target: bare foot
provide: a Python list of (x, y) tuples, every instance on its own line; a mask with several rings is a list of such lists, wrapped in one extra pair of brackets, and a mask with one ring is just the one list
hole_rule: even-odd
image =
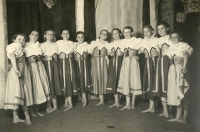
[(53, 108), (50, 107), (46, 109), (46, 111), (47, 113), (53, 109)]
[(34, 118), (37, 118), (39, 116), (37, 115), (33, 112), (31, 112), (30, 116)]
[(131, 109), (135, 109), (135, 105), (133, 103)]
[(109, 108), (118, 107), (120, 107), (120, 104), (118, 103), (114, 103), (113, 105), (109, 106)]
[(169, 115), (166, 113), (162, 113), (160, 114), (159, 115), (159, 116), (167, 118), (169, 118)]
[(98, 98), (94, 95), (91, 95), (91, 99), (90, 97), (91, 100)]
[(141, 112), (142, 113), (154, 113), (155, 111), (151, 109), (148, 109)]
[(36, 113), (37, 115), (43, 117), (44, 115), (44, 114), (37, 112)]
[(86, 107), (87, 105), (87, 101), (82, 101), (83, 103), (82, 107)]
[(121, 109), (119, 109), (120, 111), (125, 110), (130, 110), (131, 108), (132, 107), (125, 105), (127, 106), (125, 106)]
[(64, 107), (65, 108), (69, 107), (69, 105), (67, 104), (65, 104)]
[(179, 122), (183, 121), (179, 118), (173, 118), (175, 119), (170, 119), (166, 121), (172, 122), (176, 122), (174, 121)]
[(58, 110), (58, 108), (54, 108), (49, 111), (46, 113), (51, 113), (57, 110)]
[(32, 125), (32, 123), (29, 117), (28, 119), (27, 117), (26, 121), (26, 125)]
[(105, 104), (104, 102), (99, 102), (99, 103), (94, 106), (101, 106)]
[(74, 109), (74, 107), (72, 106), (70, 106), (68, 107), (63, 110), (64, 112), (67, 111)]
[(18, 118), (14, 118), (13, 121), (13, 123), (21, 123), (26, 122), (26, 121)]

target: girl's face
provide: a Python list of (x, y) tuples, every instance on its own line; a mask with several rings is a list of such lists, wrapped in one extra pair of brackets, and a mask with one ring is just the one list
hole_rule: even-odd
[(124, 32), (124, 36), (127, 40), (127, 38), (131, 38), (131, 37), (133, 33), (132, 31), (131, 33), (131, 29), (124, 29), (123, 34)]
[(114, 40), (116, 40), (120, 39), (120, 33), (116, 30), (115, 29), (112, 33), (112, 36)]
[(154, 31), (148, 28), (143, 28), (143, 33), (146, 38), (148, 38), (152, 37), (152, 36), (154, 32)]
[(45, 40), (52, 41), (53, 41), (54, 37), (54, 32), (52, 31), (47, 31), (45, 35), (43, 36), (47, 39)]
[(24, 36), (20, 35), (19, 35), (15, 38), (17, 39), (12, 40), (16, 43), (19, 43), (23, 45), (24, 43), (25, 45), (25, 40)]
[(164, 36), (167, 35), (167, 30), (168, 32), (169, 28), (167, 28), (163, 25), (160, 25), (156, 28), (158, 28), (158, 32), (160, 36)]
[(181, 38), (178, 33), (173, 33), (170, 35), (170, 39), (173, 44), (176, 44), (180, 42), (181, 40)]
[(83, 34), (78, 34), (76, 39), (78, 42), (79, 43), (83, 43), (84, 39), (84, 38)]
[(101, 41), (102, 40), (106, 40), (107, 39), (108, 33), (105, 31), (101, 31), (100, 36)]
[(29, 34), (30, 41), (35, 42), (37, 41), (39, 37), (39, 33), (35, 31), (32, 31), (30, 35)]
[(61, 35), (61, 36), (63, 39), (64, 40), (68, 40), (70, 36), (70, 34), (68, 30), (64, 30)]

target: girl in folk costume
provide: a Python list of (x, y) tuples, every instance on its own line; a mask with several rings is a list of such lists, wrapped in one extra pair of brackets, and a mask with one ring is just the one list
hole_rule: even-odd
[[(13, 111), (13, 123), (26, 122), (27, 125), (31, 125), (32, 124), (30, 119), (28, 106), (30, 106), (34, 104), (32, 93), (32, 87), (30, 75), (28, 68), (25, 61), (24, 49), (22, 47), (25, 43), (25, 39), (24, 35), (20, 34), (17, 34), (13, 36), (13, 43), (7, 46), (6, 50), (7, 52), (7, 56), (10, 60), (12, 64), (12, 68), (11, 69), (8, 73), (7, 81), (6, 85), (5, 98), (4, 109), (12, 109)], [(26, 119), (26, 121), (19, 119), (18, 112), (19, 105), (23, 105), (22, 106)]]
[[(123, 39), (121, 43), (123, 44), (124, 54), (124, 58), (122, 64), (119, 81), (118, 87), (117, 91), (125, 95), (126, 97), (126, 105), (121, 109), (119, 110), (134, 109), (135, 109), (135, 96), (138, 95), (142, 94), (141, 88), (140, 69), (138, 61), (139, 57), (137, 56), (139, 53), (140, 46), (141, 40), (134, 37), (130, 37), (133, 35), (133, 28), (128, 26), (123, 29), (125, 39)], [(130, 95), (132, 95), (132, 107), (131, 104)]]
[[(167, 101), (169, 105), (177, 106), (177, 111), (176, 118), (168, 120), (169, 121), (174, 121), (181, 122), (184, 124), (188, 123), (187, 122), (187, 117), (188, 109), (189, 105), (188, 92), (187, 92), (190, 86), (189, 85), (189, 75), (187, 69), (188, 57), (192, 54), (193, 50), (187, 43), (181, 42), (180, 42), (182, 38), (181, 37), (179, 33), (175, 32), (173, 32), (170, 36), (171, 41), (174, 45), (169, 48), (169, 50), (168, 54), (172, 61), (172, 64), (170, 65), (168, 77)], [(183, 119), (182, 116), (182, 111), (184, 111), (183, 115)]]
[(155, 112), (154, 105), (154, 96), (152, 95), (152, 91), (156, 89), (153, 87), (155, 82), (155, 71), (157, 66), (157, 62), (159, 55), (159, 50), (157, 44), (158, 39), (155, 37), (154, 36), (154, 29), (149, 25), (145, 25), (143, 28), (144, 39), (142, 41), (142, 45), (141, 49), (145, 55), (145, 64), (144, 68), (143, 83), (142, 91), (143, 93), (143, 98), (145, 99), (149, 99), (150, 105), (149, 103), (149, 108), (146, 110), (142, 111), (142, 113), (146, 113), (148, 112), (153, 113)]
[[(31, 112), (31, 116), (33, 117), (44, 116), (44, 115), (38, 112), (38, 108), (39, 104), (41, 104), (47, 101), (50, 103), (48, 100), (50, 100), (50, 90), (48, 78), (46, 71), (42, 62), (42, 49), (39, 42), (37, 41), (39, 36), (39, 35), (38, 31), (34, 31), (36, 30), (32, 31), (31, 32), (29, 36), (30, 40), (30, 41), (26, 43), (25, 47), (24, 51), (25, 50), (26, 59), (28, 64), (28, 67), (30, 72), (32, 83), (33, 93), (33, 97), (34, 103), (36, 106), (36, 112), (34, 112), (34, 107), (32, 106)], [(47, 111), (51, 110), (51, 108), (47, 108)], [(49, 104), (48, 106), (50, 106)]]
[(161, 36), (158, 41), (158, 45), (160, 50), (160, 58), (159, 56), (156, 72), (156, 76), (155, 89), (153, 91), (153, 96), (157, 96), (161, 98), (163, 109), (163, 113), (159, 114), (159, 116), (165, 116), (163, 117), (168, 118), (169, 116), (167, 108), (167, 92), (168, 74), (170, 64), (170, 60), (168, 56), (167, 57), (167, 52), (171, 44), (169, 42), (169, 27), (168, 23), (164, 22), (162, 22), (157, 25), (158, 34)]
[(77, 85), (79, 90), (82, 95), (82, 103), (83, 103), (82, 107), (85, 107), (87, 104), (86, 93), (87, 91), (91, 91), (91, 87), (92, 83), (91, 78), (91, 69), (90, 64), (88, 58), (89, 48), (89, 44), (88, 46), (87, 42), (84, 42), (84, 32), (79, 31), (79, 32), (76, 33), (76, 38), (77, 42), (74, 43), (75, 47), (75, 69), (77, 81)]
[(100, 101), (96, 106), (104, 105), (104, 99), (103, 94), (106, 94), (107, 81), (108, 75), (107, 76), (108, 72), (107, 74), (109, 60), (108, 59), (108, 51), (106, 48), (108, 44), (107, 40), (108, 38), (108, 31), (106, 30), (101, 30), (99, 39), (95, 40), (97, 41), (92, 41), (90, 47), (91, 48), (92, 60), (91, 64), (92, 64), (91, 68), (91, 72), (93, 88), (92, 92), (100, 97)]
[(112, 36), (113, 40), (109, 46), (110, 54), (109, 53), (110, 59), (108, 71), (108, 75), (107, 88), (107, 93), (114, 94), (115, 99), (115, 103), (112, 105), (108, 107), (110, 108), (114, 107), (118, 107), (120, 106), (119, 101), (119, 99), (117, 91), (118, 84), (120, 72), (122, 64), (123, 59), (123, 55), (124, 55), (120, 48), (121, 46), (121, 34), (122, 34), (120, 29), (116, 28), (115, 27), (112, 31)]
[(62, 72), (62, 84), (64, 87), (64, 91), (65, 101), (64, 110), (62, 111), (67, 111), (73, 109), (72, 100), (72, 96), (74, 95), (78, 95), (78, 91), (77, 88), (75, 72), (74, 65), (74, 57), (73, 59), (74, 53), (73, 55), (74, 50), (74, 46), (73, 42), (69, 40), (70, 34), (68, 30), (65, 29), (61, 31), (61, 36), (63, 39), (56, 42), (56, 44), (58, 48), (59, 57), (59, 61), (61, 66)]
[(62, 95), (62, 84), (61, 69), (59, 64), (57, 55), (58, 53), (58, 49), (55, 43), (54, 43), (56, 39), (55, 38), (55, 34), (53, 30), (48, 30), (44, 32), (44, 38), (45, 42), (41, 44), (43, 51), (43, 57), (44, 55), (43, 61), (45, 68), (47, 72), (48, 77), (50, 85), (50, 92), (53, 104), (53, 109), (52, 109), (46, 112), (49, 113), (56, 111), (58, 109), (56, 96), (61, 95)]

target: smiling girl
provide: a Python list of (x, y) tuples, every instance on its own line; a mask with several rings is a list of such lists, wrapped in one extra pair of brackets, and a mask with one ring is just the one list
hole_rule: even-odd
[[(136, 95), (138, 95), (142, 94), (141, 85), (140, 73), (140, 69), (138, 61), (139, 59), (138, 55), (140, 52), (140, 50), (139, 50), (141, 46), (140, 43), (141, 40), (134, 37), (132, 37), (133, 33), (133, 28), (129, 26), (128, 26), (123, 29), (124, 37), (125, 37), (122, 41), (124, 53), (124, 58), (122, 64), (119, 80), (118, 89), (116, 90), (120, 93), (121, 93), (126, 96), (126, 105), (121, 109), (119, 110), (124, 110), (135, 109), (135, 99)], [(131, 95), (132, 97), (132, 104), (131, 101)]]
[(73, 42), (69, 40), (70, 34), (70, 32), (66, 29), (65, 29), (61, 31), (61, 34), (62, 40), (59, 40), (56, 42), (57, 48), (58, 46), (59, 62), (61, 66), (62, 72), (62, 77), (64, 89), (65, 103), (63, 112), (64, 111), (68, 111), (74, 108), (72, 102), (72, 96), (74, 95), (78, 95), (78, 91), (76, 81), (75, 71), (74, 66), (74, 46)]
[[(30, 119), (28, 106), (29, 106), (33, 105), (34, 101), (33, 101), (31, 80), (29, 71), (25, 61), (24, 49), (22, 47), (25, 43), (25, 38), (23, 34), (17, 34), (13, 36), (13, 43), (7, 46), (6, 50), (7, 52), (7, 56), (11, 62), (12, 63), (12, 67), (8, 74), (6, 86), (5, 98), (4, 109), (12, 109), (13, 111), (13, 123), (26, 122), (27, 125), (31, 125), (32, 123)], [(21, 104), (25, 115), (26, 121), (20, 119), (18, 115), (18, 109)]]
[(91, 79), (91, 67), (88, 58), (89, 50), (89, 46), (86, 41), (85, 43), (84, 40), (84, 32), (80, 31), (76, 33), (76, 38), (77, 42), (74, 43), (75, 47), (75, 51), (74, 49), (75, 55), (75, 65), (76, 69), (75, 71), (76, 73), (77, 83), (79, 90), (82, 95), (82, 103), (83, 103), (82, 107), (85, 107), (87, 104), (86, 93), (91, 91), (92, 82)]
[(54, 43), (56, 40), (55, 36), (55, 32), (52, 30), (48, 30), (44, 32), (44, 38), (45, 42), (41, 44), (43, 51), (43, 57), (44, 55), (43, 61), (45, 68), (47, 72), (48, 77), (50, 85), (50, 91), (51, 97), (53, 104), (53, 109), (52, 109), (46, 112), (49, 113), (51, 113), (57, 110), (58, 110), (57, 101), (56, 96), (62, 95), (62, 88), (63, 90), (62, 81), (61, 70), (60, 65), (58, 61), (58, 55), (57, 57), (58, 51), (58, 49), (55, 43)]
[(144, 39), (142, 41), (142, 45), (141, 49), (145, 55), (145, 64), (144, 68), (143, 83), (142, 91), (143, 93), (143, 99), (149, 99), (150, 105), (149, 103), (149, 108), (146, 110), (142, 111), (142, 113), (146, 113), (148, 112), (153, 113), (155, 112), (154, 103), (155, 97), (152, 92), (156, 88), (154, 87), (156, 72), (157, 62), (159, 55), (159, 50), (157, 44), (158, 38), (154, 37), (154, 29), (149, 25), (145, 25), (143, 28)]
[(113, 105), (109, 106), (109, 108), (115, 107), (119, 107), (120, 106), (119, 101), (119, 96), (117, 92), (117, 90), (119, 79), (121, 69), (123, 58), (123, 52), (120, 48), (122, 44), (121, 42), (121, 38), (122, 34), (121, 30), (117, 28), (114, 28), (111, 33), (112, 33), (112, 41), (109, 46), (110, 48), (109, 47), (110, 52), (109, 57), (110, 59), (108, 71), (107, 91), (107, 94), (114, 94), (115, 102)]
[[(50, 90), (49, 83), (46, 71), (42, 62), (42, 48), (39, 42), (38, 41), (39, 35), (38, 31), (32, 30), (29, 36), (30, 41), (26, 43), (25, 48), (26, 58), (28, 65), (31, 77), (33, 89), (33, 97), (35, 106), (36, 106), (34, 111), (34, 107), (32, 107), (31, 112), (31, 116), (33, 117), (44, 116), (44, 115), (38, 112), (38, 108), (39, 104), (41, 104), (49, 100), (50, 100)], [(47, 111), (51, 109), (51, 107), (50, 109), (48, 104)]]
[(95, 40), (97, 41), (92, 41), (90, 46), (91, 50), (92, 58), (92, 65), (91, 70), (92, 80), (93, 88), (92, 92), (100, 97), (100, 101), (96, 106), (104, 105), (105, 104), (104, 99), (104, 94), (106, 94), (106, 89), (108, 73), (107, 74), (109, 60), (108, 59), (108, 52), (106, 48), (106, 47), (108, 44), (107, 40), (108, 38), (108, 31), (104, 29), (105, 30), (101, 30), (100, 34), (99, 39)]

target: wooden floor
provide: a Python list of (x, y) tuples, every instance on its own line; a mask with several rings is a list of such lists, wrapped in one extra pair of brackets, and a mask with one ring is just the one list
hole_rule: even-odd
[[(97, 107), (93, 106), (99, 101), (97, 100), (93, 100), (89, 102), (88, 107), (82, 108), (81, 106), (81, 102), (77, 102), (75, 105), (75, 109), (67, 112), (63, 112), (63, 107), (62, 103), (59, 104), (60, 106), (59, 110), (53, 113), (49, 114), (45, 113), (45, 117), (35, 118), (32, 119), (33, 126), (28, 126), (24, 123), (14, 124), (12, 122), (12, 111), (0, 110), (0, 132), (200, 132), (200, 106), (199, 100), (193, 100), (191, 104), (189, 118), (189, 122), (186, 126), (179, 123), (173, 122), (167, 122), (165, 118), (159, 117), (157, 113), (149, 114), (151, 113), (143, 114), (140, 112), (148, 107), (148, 102), (137, 100), (137, 108), (134, 110), (129, 110), (121, 111), (117, 108), (108, 109), (108, 106), (112, 104), (115, 100), (110, 100), (106, 102), (106, 105)], [(20, 116), (23, 118), (23, 115)]]

